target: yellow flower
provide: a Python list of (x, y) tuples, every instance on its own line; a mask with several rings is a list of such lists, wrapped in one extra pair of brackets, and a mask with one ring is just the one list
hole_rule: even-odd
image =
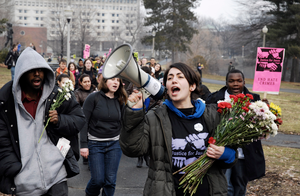
[(281, 108), (277, 105), (272, 102), (270, 104), (270, 111), (274, 114), (276, 115), (277, 113), (279, 117), (280, 116), (282, 115), (281, 110)]

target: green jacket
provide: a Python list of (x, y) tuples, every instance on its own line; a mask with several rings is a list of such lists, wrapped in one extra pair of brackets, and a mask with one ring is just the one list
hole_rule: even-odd
[[(127, 107), (125, 109), (123, 117), (123, 128), (120, 135), (120, 145), (124, 154), (130, 157), (136, 157), (148, 154), (150, 155), (150, 161), (148, 175), (144, 189), (144, 195), (149, 196), (176, 196), (175, 191), (172, 172), (172, 128), (170, 120), (168, 116), (167, 108), (166, 104), (149, 111), (143, 121), (143, 110), (135, 111)], [(210, 187), (210, 196), (227, 196), (227, 182), (222, 170), (223, 169), (232, 167), (237, 159), (237, 152), (236, 154), (236, 160), (231, 164), (227, 164), (222, 161), (215, 161), (213, 165), (208, 171), (207, 175)], [(221, 118), (217, 112), (216, 105), (206, 105), (204, 116), (206, 124), (209, 130), (210, 135), (212, 135)]]

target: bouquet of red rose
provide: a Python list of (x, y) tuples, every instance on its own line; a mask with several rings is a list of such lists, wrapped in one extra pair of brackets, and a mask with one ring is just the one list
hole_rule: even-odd
[[(254, 141), (276, 135), (279, 125), (277, 116), (271, 111), (276, 110), (277, 114), (280, 109), (280, 116), (281, 114), (281, 110), (278, 106), (274, 110), (270, 110), (268, 105), (262, 101), (258, 101), (251, 103), (250, 100), (254, 100), (252, 94), (240, 94), (236, 96), (230, 95), (231, 100), (218, 101), (218, 112), (221, 113), (221, 120), (217, 128), (213, 137), (210, 137), (208, 143), (212, 143), (218, 146), (230, 146), (241, 147)], [(195, 193), (204, 176), (215, 160), (207, 156), (205, 150), (205, 153), (192, 163), (182, 168), (173, 174), (175, 174), (181, 171), (185, 172), (180, 181), (181, 188), (184, 188), (184, 192), (188, 191), (192, 195)], [(282, 123), (281, 118), (280, 121)]]

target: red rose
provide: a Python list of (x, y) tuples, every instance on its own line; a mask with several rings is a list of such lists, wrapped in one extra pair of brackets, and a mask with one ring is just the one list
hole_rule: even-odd
[(277, 121), (280, 126), (283, 122), (281, 119), (282, 118), (278, 118), (274, 121)]
[(231, 98), (235, 99), (237, 97), (234, 95), (229, 95), (230, 99), (233, 99)]
[(220, 102), (218, 105), (218, 107), (222, 109), (227, 108), (232, 108), (231, 104), (227, 102)]
[(222, 109), (221, 110), (220, 108), (216, 111), (222, 114)]
[(246, 112), (250, 111), (248, 110), (250, 109), (246, 107), (242, 107), (242, 109)]
[(216, 140), (212, 137), (210, 137), (208, 141), (209, 144), (215, 144)]
[(246, 94), (246, 96), (250, 98), (252, 101), (253, 99), (253, 95), (249, 94)]
[(241, 93), (237, 95), (237, 99), (238, 98), (244, 99), (245, 95)]

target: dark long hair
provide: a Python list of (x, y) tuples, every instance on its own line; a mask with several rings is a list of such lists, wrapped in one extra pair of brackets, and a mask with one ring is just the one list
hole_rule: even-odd
[[(164, 86), (166, 86), (166, 85), (168, 74), (171, 68), (175, 68), (181, 71), (190, 85), (191, 85), (195, 84), (196, 86), (195, 90), (191, 92), (191, 99), (194, 100), (195, 100), (200, 97), (198, 96), (201, 94), (200, 83), (200, 79), (199, 74), (198, 74), (191, 68), (187, 65), (183, 63), (175, 63), (171, 65), (170, 64), (169, 68), (165, 71), (163, 81)], [(169, 97), (167, 94), (167, 98), (169, 99)]]
[[(122, 79), (119, 79), (120, 83), (119, 87), (115, 93), (114, 94), (118, 96), (118, 101), (120, 105), (128, 103), (127, 102), (127, 97), (128, 99), (127, 95), (126, 91), (125, 91)], [(100, 82), (98, 86), (98, 90), (100, 91), (101, 90), (105, 93), (107, 93), (109, 90), (106, 83), (108, 79), (103, 78)]]

